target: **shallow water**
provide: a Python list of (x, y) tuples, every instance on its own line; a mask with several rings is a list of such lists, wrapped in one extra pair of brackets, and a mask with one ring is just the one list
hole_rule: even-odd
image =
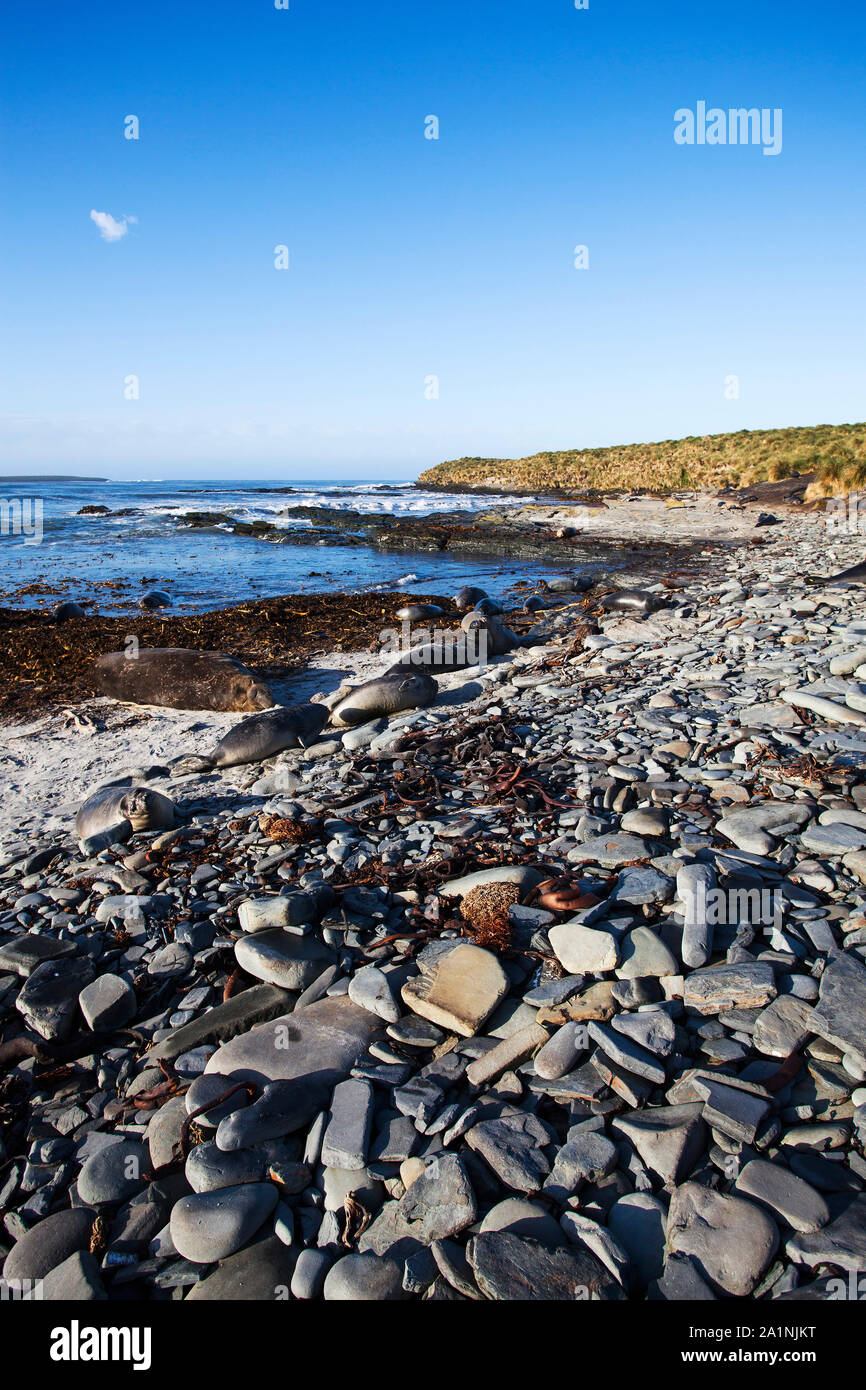
[[(499, 593), (518, 580), (550, 575), (552, 568), (544, 563), (435, 554), (381, 552), (373, 547), (294, 543), (290, 545), (179, 526), (176, 519), (189, 511), (222, 511), (241, 521), (265, 520), (282, 528), (303, 532), (311, 522), (283, 515), (287, 508), (304, 505), (363, 512), (419, 516), (442, 510), (470, 512), (500, 504), (518, 504), (526, 498), (429, 493), (404, 484), (361, 483), (189, 482), (97, 482), (13, 483), (0, 480), (0, 503), (20, 503), (25, 534), (9, 534), (8, 507), (3, 508), (0, 541), (0, 602), (17, 606), (52, 606), (58, 597), (97, 601), (100, 610), (110, 612), (127, 607), (148, 587), (165, 588), (178, 609), (200, 611), (246, 600), (296, 592), (358, 591), (404, 587), (408, 593), (452, 592), (468, 581)], [(132, 510), (129, 516), (78, 516), (85, 504)], [(590, 551), (583, 569), (598, 568)]]

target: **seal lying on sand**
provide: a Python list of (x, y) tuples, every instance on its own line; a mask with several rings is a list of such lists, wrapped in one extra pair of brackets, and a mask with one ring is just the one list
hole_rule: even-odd
[(152, 590), (142, 596), (139, 602), (139, 607), (146, 610), (154, 610), (165, 607), (170, 606), (171, 602), (170, 596), (163, 591)]
[(494, 617), (471, 611), (462, 618), (460, 634), (426, 642), (403, 653), (386, 674), (408, 670), (425, 672), (436, 671), (458, 671), (472, 666), (483, 665), (492, 657), (504, 654), (518, 644), (517, 637)]
[(130, 788), (106, 787), (94, 793), (86, 799), (76, 815), (75, 830), (80, 840), (88, 840), (96, 836), (111, 836), (115, 842), (123, 842), (133, 834), (147, 830), (160, 830), (173, 828), (175, 821), (175, 805), (168, 797), (148, 787), (137, 785)]
[(274, 708), (241, 721), (218, 742), (213, 752), (207, 757), (189, 756), (178, 760), (174, 767), (184, 772), (205, 771), (261, 761), (289, 748), (306, 747), (317, 739), (327, 719), (328, 709), (324, 704), (302, 703)]
[(470, 610), (479, 602), (487, 597), (486, 593), (478, 587), (467, 586), (460, 589), (454, 597), (454, 603), (458, 610), (462, 612)]
[(444, 611), (438, 605), (417, 603), (407, 605), (397, 611), (396, 617), (402, 621), (419, 621), (427, 618), (441, 615)]
[(601, 606), (608, 611), (623, 612), (639, 616), (647, 616), (664, 605), (664, 600), (658, 596), (639, 589), (621, 589), (607, 595), (602, 601)]
[(405, 670), (398, 667), (391, 669), (383, 675), (367, 682), (348, 692), (332, 709), (330, 721), (338, 727), (349, 727), (367, 722), (381, 716), (426, 706), (434, 701), (438, 692), (438, 683), (423, 671)]
[(178, 648), (141, 648), (133, 659), (123, 652), (105, 654), (96, 659), (97, 688), (101, 694), (126, 702), (162, 706), (179, 709), (195, 709), (249, 713), (270, 708), (275, 704), (271, 690), (236, 659), (224, 653)]
[(62, 623), (71, 620), (83, 619), (86, 615), (80, 605), (73, 601), (67, 601), (59, 604), (54, 611), (54, 618), (57, 623)]

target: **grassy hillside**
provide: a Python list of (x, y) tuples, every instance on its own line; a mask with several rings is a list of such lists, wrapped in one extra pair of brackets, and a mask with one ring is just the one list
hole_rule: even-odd
[(796, 474), (815, 472), (818, 481), (810, 487), (810, 497), (835, 495), (866, 484), (866, 423), (767, 430), (758, 430), (602, 448), (545, 452), (517, 460), (465, 458), (437, 465), (421, 474), (417, 484), (427, 486), (544, 491), (590, 489), (608, 490), (637, 489), (665, 492), (685, 488), (712, 488), (778, 480)]

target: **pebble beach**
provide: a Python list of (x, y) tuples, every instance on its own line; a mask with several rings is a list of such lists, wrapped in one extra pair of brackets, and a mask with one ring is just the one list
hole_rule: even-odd
[[(604, 603), (637, 580), (633, 571), (536, 584), (537, 606), (496, 593), (516, 643), (483, 665), (439, 673), (433, 703), (343, 727), (328, 719), (315, 741), (254, 763), (203, 771), (188, 764), (241, 721), (237, 714), (131, 707), (95, 698), (15, 717), (5, 728), (7, 792), (0, 829), (0, 1241), (5, 1281), (37, 1281), (44, 1300), (794, 1301), (839, 1299), (866, 1262), (866, 626), (862, 586), (821, 582), (863, 558), (862, 537), (828, 527), (823, 512), (736, 515), (724, 536), (682, 508), (668, 512), (690, 562), (639, 574), (644, 609)], [(151, 788), (172, 802), (172, 825), (100, 841), (76, 835), (75, 813), (89, 794), (106, 785)], [(290, 700), (332, 705), (341, 682), (365, 683), (384, 669), (371, 645), (311, 656), (293, 678)], [(664, 542), (664, 505), (648, 498), (636, 530)], [(562, 527), (563, 507), (538, 524)]]

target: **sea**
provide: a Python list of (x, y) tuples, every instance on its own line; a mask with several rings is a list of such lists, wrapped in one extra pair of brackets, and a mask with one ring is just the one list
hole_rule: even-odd
[[(224, 527), (203, 530), (184, 526), (180, 520), (189, 511), (225, 512), (238, 521), (265, 520), (300, 537), (312, 528), (310, 519), (286, 516), (287, 509), (301, 506), (418, 517), (441, 511), (472, 511), (527, 501), (526, 497), (429, 492), (401, 482), (235, 480), (215, 481), (14, 481), (0, 477), (0, 604), (10, 607), (50, 607), (61, 598), (88, 601), (107, 614), (128, 608), (149, 587), (167, 591), (177, 611), (205, 611), (245, 601), (293, 593), (394, 591), (449, 594), (468, 582), (503, 595), (518, 580), (536, 580), (557, 571), (552, 565), (498, 557), (485, 559), (447, 553), (384, 552), (371, 545), (350, 546), (312, 541), (288, 544), (232, 534)], [(84, 506), (108, 506), (111, 516), (78, 515)], [(588, 554), (585, 569), (596, 568)]]

